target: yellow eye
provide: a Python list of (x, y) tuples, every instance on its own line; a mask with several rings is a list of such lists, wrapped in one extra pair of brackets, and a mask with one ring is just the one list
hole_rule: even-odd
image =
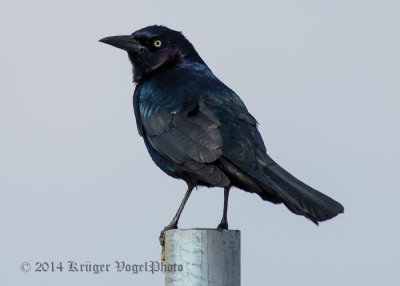
[(158, 48), (161, 47), (162, 43), (161, 40), (155, 40), (154, 42), (154, 46)]

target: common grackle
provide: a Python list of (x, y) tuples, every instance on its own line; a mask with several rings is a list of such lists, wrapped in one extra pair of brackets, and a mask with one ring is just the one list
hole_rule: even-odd
[[(162, 26), (150, 26), (139, 30), (130, 35), (106, 37), (99, 41), (127, 51), (133, 67), (133, 81), (137, 83), (133, 97), (133, 104), (138, 132), (142, 136), (152, 159), (159, 168), (172, 177), (184, 180), (188, 188), (183, 200), (174, 218), (164, 230), (177, 228), (179, 217), (192, 191), (197, 186), (224, 187), (224, 204), (223, 215), (218, 229), (228, 229), (227, 214), (229, 189), (233, 186), (258, 195), (264, 200), (277, 204), (282, 203), (293, 213), (304, 216), (316, 224), (321, 221), (327, 220), (345, 211), (341, 204), (305, 184), (286, 171), (267, 155), (266, 148), (257, 127), (257, 121), (249, 112), (239, 96), (216, 77), (198, 54), (193, 46), (181, 33)], [(163, 230), (159, 238), (163, 245)]]

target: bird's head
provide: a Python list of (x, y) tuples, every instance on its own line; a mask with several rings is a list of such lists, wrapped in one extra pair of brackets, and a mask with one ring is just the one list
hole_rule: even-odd
[(196, 51), (191, 43), (185, 38), (181, 32), (175, 31), (163, 26), (155, 26), (146, 27), (135, 32), (130, 35), (114, 36), (104, 38), (99, 41), (124, 50), (128, 52), (129, 58), (133, 66), (133, 78), (134, 82), (138, 82), (150, 75), (152, 73), (164, 67), (188, 62), (197, 62), (205, 64)]

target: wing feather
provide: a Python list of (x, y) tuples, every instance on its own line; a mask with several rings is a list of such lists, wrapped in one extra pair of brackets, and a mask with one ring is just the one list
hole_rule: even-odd
[(178, 164), (183, 164), (188, 161), (193, 161), (197, 163), (211, 163), (219, 159), (222, 153), (222, 136), (219, 129), (220, 123), (216, 116), (208, 109), (204, 103), (200, 101), (196, 106), (188, 105), (193, 110), (182, 110), (176, 111), (176, 109), (172, 111), (164, 109), (160, 109), (150, 113), (145, 110), (152, 109), (148, 102), (144, 110), (145, 116), (141, 117), (143, 126), (149, 141), (156, 150), (169, 159)]

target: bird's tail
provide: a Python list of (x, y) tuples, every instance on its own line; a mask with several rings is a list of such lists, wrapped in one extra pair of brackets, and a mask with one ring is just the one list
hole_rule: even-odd
[(265, 200), (270, 200), (271, 196), (271, 193), (278, 196), (281, 202), (285, 204), (287, 208), (296, 214), (305, 216), (316, 224), (321, 221), (327, 220), (344, 211), (343, 206), (338, 202), (318, 191), (303, 183), (281, 167), (271, 159), (268, 156), (270, 163), (266, 166), (262, 166), (262, 172), (264, 175), (262, 179), (258, 178), (258, 181), (262, 183), (263, 192), (256, 192)]

